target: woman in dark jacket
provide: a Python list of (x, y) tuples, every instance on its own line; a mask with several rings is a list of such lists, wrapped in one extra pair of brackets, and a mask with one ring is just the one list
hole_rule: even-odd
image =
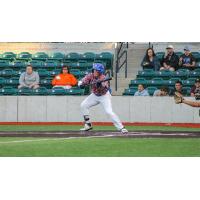
[(148, 48), (146, 51), (146, 55), (145, 55), (141, 64), (141, 65), (143, 68), (144, 69), (155, 69), (153, 70), (158, 71), (160, 68), (160, 62), (158, 58), (157, 58), (153, 49), (152, 48)]

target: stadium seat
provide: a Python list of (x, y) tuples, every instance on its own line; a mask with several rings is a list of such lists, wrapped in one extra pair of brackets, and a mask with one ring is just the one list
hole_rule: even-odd
[(52, 82), (52, 78), (50, 77), (43, 79), (40, 80), (40, 84), (41, 86), (45, 86), (47, 88), (51, 88), (52, 87), (51, 82)]
[(32, 94), (35, 95), (48, 95), (48, 91), (46, 87), (39, 87), (39, 88), (32, 91)]
[(138, 78), (152, 79), (156, 74), (156, 72), (155, 71), (150, 69), (151, 70), (147, 70), (139, 71), (137, 77)]
[(17, 71), (16, 70), (15, 75), (19, 77), (22, 73), (26, 71), (25, 69), (21, 69)]
[(12, 61), (16, 58), (16, 54), (15, 54), (12, 52), (3, 52), (5, 53), (1, 54), (1, 59), (5, 60), (9, 60)]
[(183, 81), (183, 85), (186, 87), (190, 87), (194, 85), (195, 83), (196, 78), (188, 78), (188, 79)]
[(45, 69), (38, 69), (37, 71), (40, 77), (48, 77), (50, 73)]
[(180, 69), (176, 71), (172, 74), (173, 79), (174, 78), (176, 77), (182, 79), (187, 79), (189, 75), (190, 71), (186, 69)]
[(129, 87), (139, 86), (137, 85), (142, 84), (145, 86), (146, 86), (148, 82), (147, 81), (145, 78), (137, 78), (139, 79), (131, 80), (131, 84), (130, 82)]
[(19, 78), (17, 77), (13, 77), (11, 78), (7, 80), (6, 79), (6, 84), (9, 85), (15, 86), (19, 85)]
[(13, 68), (18, 69), (22, 68), (26, 68), (27, 64), (25, 61), (16, 60), (11, 63), (12, 67)]
[(80, 54), (73, 52), (68, 54), (65, 56), (65, 57), (66, 60), (70, 60), (77, 61), (81, 58)]
[(44, 64), (44, 62), (42, 61), (33, 60), (28, 63), (29, 64), (35, 69), (38, 69), (43, 68)]
[(0, 77), (0, 86), (4, 86), (6, 83), (6, 79), (2, 77)]
[(191, 52), (194, 57), (198, 63), (199, 60), (200, 62), (200, 53), (198, 52)]
[(56, 69), (52, 71), (50, 71), (50, 76), (54, 76), (53, 77), (61, 73), (61, 69)]
[[(80, 70), (83, 71), (90, 69), (92, 69), (93, 65), (93, 62), (78, 62), (77, 65)], [(105, 65), (105, 67), (106, 67), (106, 66)]]
[(161, 78), (166, 79), (166, 80), (171, 78), (173, 74), (174, 73), (168, 70), (162, 70), (157, 72), (156, 71), (156, 76)]
[(174, 87), (176, 82), (178, 81), (182, 81), (181, 80), (180, 78), (172, 78), (170, 79), (165, 81), (165, 83), (168, 87), (173, 86)]
[(35, 53), (32, 57), (33, 60), (40, 60), (45, 61), (49, 58), (48, 54), (47, 54), (44, 52), (39, 52)]
[(66, 90), (61, 87), (55, 87), (57, 88), (52, 88), (50, 91), (50, 95), (66, 95)]
[(165, 84), (163, 79), (161, 78), (153, 78), (153, 79), (149, 81), (149, 85), (152, 86), (159, 88)]
[(96, 55), (95, 63), (97, 58), (97, 60), (101, 60), (105, 62), (106, 62), (106, 68), (108, 69), (112, 69), (113, 58), (113, 54), (109, 52), (103, 52), (101, 53)]
[(1, 71), (1, 76), (6, 77), (10, 77), (16, 74), (16, 72), (12, 69), (5, 69)]
[(74, 69), (70, 70), (71, 75), (72, 74), (77, 78), (79, 78), (81, 74), (79, 69)]
[(10, 61), (4, 60), (0, 60), (0, 70), (7, 68), (9, 68), (11, 65)]
[(182, 88), (183, 92), (183, 95), (186, 96), (190, 96), (191, 88), (192, 87), (184, 87)]
[(154, 93), (155, 91), (155, 90), (159, 89), (157, 87), (149, 86), (151, 87), (147, 87), (146, 89), (148, 92), (151, 97)]
[(189, 75), (190, 78), (200, 78), (200, 69), (196, 69), (192, 71), (191, 71)]
[(33, 90), (29, 88), (25, 88), (27, 87), (19, 89), (18, 90), (18, 95), (32, 95), (33, 94)]
[(49, 56), (49, 60), (53, 60), (60, 61), (64, 60), (65, 56), (63, 53), (59, 52), (57, 52), (53, 53), (53, 54)]
[(0, 94), (3, 95), (16, 95), (17, 93), (17, 89), (14, 88), (9, 86), (6, 86), (0, 89)]
[(124, 93), (122, 94), (125, 95), (130, 95), (134, 96), (135, 92), (139, 90), (138, 89), (137, 87), (130, 87), (132, 88), (125, 89)]
[(183, 52), (175, 52), (175, 53), (179, 58), (182, 54), (183, 56)]
[(61, 66), (60, 63), (61, 62), (55, 61), (47, 60), (49, 61), (45, 61), (44, 64), (44, 68), (49, 70), (53, 70), (56, 69), (56, 68)]
[(92, 52), (88, 52), (84, 53), (81, 57), (82, 60), (92, 61), (93, 62), (95, 60), (96, 56), (96, 54)]
[(159, 60), (161, 60), (163, 57), (165, 53), (166, 52), (157, 52), (156, 55)]
[(84, 95), (84, 89), (81, 89), (77, 87), (78, 88), (72, 88), (68, 90), (66, 90), (66, 94), (69, 95)]
[(28, 52), (22, 52), (18, 54), (17, 57), (18, 60), (23, 60), (28, 61), (32, 59), (32, 54), (31, 54)]

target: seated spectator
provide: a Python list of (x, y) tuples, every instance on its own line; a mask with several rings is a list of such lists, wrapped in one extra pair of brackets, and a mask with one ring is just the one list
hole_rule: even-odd
[(158, 71), (160, 68), (160, 62), (156, 55), (155, 54), (154, 50), (152, 48), (148, 48), (146, 51), (146, 55), (145, 55), (141, 64), (141, 65), (143, 68), (144, 69), (155, 69), (153, 70)]
[(147, 90), (145, 90), (143, 85), (141, 84), (139, 84), (138, 87), (138, 91), (135, 92), (134, 96), (149, 96), (149, 94)]
[(192, 88), (191, 91), (191, 96), (194, 97), (198, 98), (199, 100), (200, 94), (200, 79), (196, 79), (195, 84)]
[(175, 84), (175, 90), (171, 91), (171, 92), (170, 96), (171, 94), (173, 97), (175, 92), (179, 92), (180, 94), (185, 95), (185, 91), (183, 91), (182, 86), (182, 82), (181, 81), (177, 81)]
[(163, 88), (162, 86), (160, 90), (156, 90), (153, 95), (154, 96), (169, 96), (169, 91), (168, 87), (163, 86)]
[(190, 49), (187, 45), (184, 49), (184, 54), (182, 55), (181, 56), (179, 60), (179, 66), (182, 67), (187, 67), (189, 69), (194, 69), (194, 68), (196, 64), (195, 59), (192, 54), (191, 55)]
[(74, 76), (73, 74), (70, 74), (69, 67), (67, 66), (63, 66), (60, 74), (55, 76), (55, 77), (52, 81), (52, 85), (55, 87), (61, 87), (65, 89), (70, 89), (71, 87), (76, 85), (77, 84), (77, 80)]
[(18, 86), (19, 90), (20, 88), (24, 88), (27, 87), (25, 88), (35, 89), (39, 88), (39, 77), (38, 72), (33, 71), (33, 67), (30, 65), (29, 64), (26, 68), (26, 72), (23, 72), (20, 77), (19, 82), (20, 85)]
[(165, 57), (162, 58), (161, 64), (162, 68), (161, 66), (160, 70), (168, 70), (173, 71), (177, 70), (179, 62), (179, 57), (175, 54), (174, 49), (175, 48), (171, 45), (170, 45), (165, 49), (167, 50), (167, 54), (163, 56)]

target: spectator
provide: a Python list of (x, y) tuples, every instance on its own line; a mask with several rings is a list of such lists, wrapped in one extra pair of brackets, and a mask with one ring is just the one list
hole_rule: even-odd
[(144, 69), (155, 69), (153, 70), (158, 71), (160, 68), (160, 62), (155, 54), (154, 50), (152, 48), (148, 48), (146, 51), (146, 55), (145, 55), (141, 64), (141, 65), (143, 68)]
[(149, 94), (147, 90), (145, 90), (143, 85), (141, 84), (139, 84), (138, 87), (138, 91), (135, 92), (134, 96), (149, 96)]
[(182, 67), (187, 67), (189, 69), (194, 69), (194, 68), (196, 64), (195, 59), (192, 54), (191, 55), (190, 49), (187, 45), (184, 49), (184, 54), (182, 55), (181, 56), (179, 60), (179, 66)]
[(175, 96), (173, 95), (175, 94), (173, 93), (178, 92), (182, 95), (186, 94), (185, 93), (185, 91), (183, 91), (182, 86), (182, 82), (180, 81), (176, 81), (175, 85), (175, 89), (172, 91), (171, 90), (171, 95)]
[(162, 86), (160, 90), (156, 90), (153, 95), (154, 96), (169, 96), (169, 91), (168, 87), (163, 86), (163, 88)]
[(19, 82), (20, 85), (18, 86), (19, 90), (21, 88), (27, 87), (25, 88), (35, 89), (39, 88), (39, 77), (38, 72), (33, 71), (33, 67), (30, 65), (29, 64), (26, 68), (26, 72), (23, 72), (20, 77)]
[(161, 64), (163, 66), (159, 69), (162, 70), (166, 70), (175, 71), (178, 67), (179, 62), (179, 58), (174, 52), (174, 47), (172, 45), (168, 45), (166, 49), (167, 50), (167, 54), (163, 56), (165, 57), (162, 58)]
[(198, 98), (199, 100), (200, 94), (200, 79), (196, 79), (195, 84), (192, 88), (191, 91), (191, 96), (194, 97)]
[(65, 89), (70, 89), (71, 87), (76, 85), (77, 84), (77, 80), (72, 73), (71, 75), (70, 72), (70, 71), (68, 66), (63, 66), (60, 74), (55, 76), (55, 77), (52, 81), (52, 85), (55, 87), (63, 87)]

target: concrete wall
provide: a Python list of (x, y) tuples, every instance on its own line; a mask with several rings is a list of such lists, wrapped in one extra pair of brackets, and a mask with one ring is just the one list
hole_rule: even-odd
[[(3, 122), (81, 122), (82, 118), (80, 112), (80, 104), (85, 97), (85, 96), (77, 97), (79, 96), (19, 96), (17, 97), (13, 96), (0, 96), (0, 121)], [(199, 109), (190, 107), (182, 104), (178, 105), (175, 104), (172, 97), (139, 97), (117, 96), (113, 96), (112, 99), (113, 104), (113, 108), (123, 122), (153, 122), (176, 123), (200, 123)], [(101, 106), (99, 105), (91, 109), (91, 115), (92, 121), (101, 122), (108, 122), (109, 120), (102, 110)]]

